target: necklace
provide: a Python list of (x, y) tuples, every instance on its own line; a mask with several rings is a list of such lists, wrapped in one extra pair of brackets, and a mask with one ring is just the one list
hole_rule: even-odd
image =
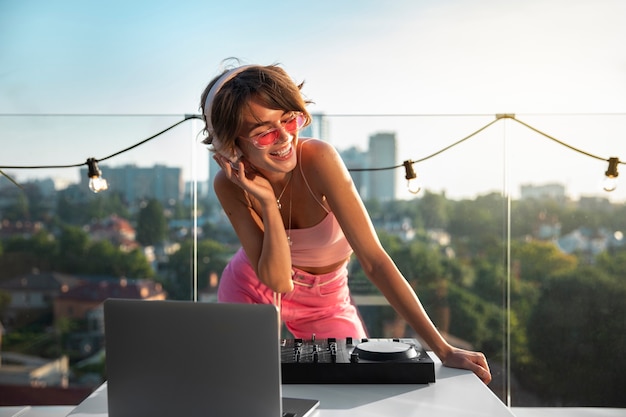
[(280, 201), (286, 190), (288, 185), (290, 184), (291, 179), (293, 175), (292, 172), (291, 170), (289, 178), (286, 183), (276, 200), (278, 209), (280, 210), (282, 209), (282, 205)]
[(292, 190), (293, 186), (291, 184), (290, 189), (289, 207), (288, 226), (288, 230), (287, 235), (288, 245), (292, 247), (291, 234), (291, 224), (292, 216), (291, 218), (292, 210), (292, 194), (293, 196)]

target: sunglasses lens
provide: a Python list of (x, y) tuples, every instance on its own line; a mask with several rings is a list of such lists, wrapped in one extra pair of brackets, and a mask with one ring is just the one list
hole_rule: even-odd
[(274, 144), (277, 140), (280, 134), (280, 130), (272, 130), (258, 136), (256, 142), (261, 146), (268, 146)]
[(304, 124), (305, 119), (303, 115), (302, 114), (298, 114), (287, 122), (285, 126), (285, 130), (291, 133), (292, 133), (300, 129)]
[[(259, 135), (254, 138), (256, 145), (262, 147), (266, 147), (272, 145), (277, 142), (281, 134), (281, 129), (275, 129), (271, 129), (266, 132)], [(284, 122), (282, 129), (291, 134), (299, 130), (305, 124), (305, 118), (302, 114), (298, 114)]]

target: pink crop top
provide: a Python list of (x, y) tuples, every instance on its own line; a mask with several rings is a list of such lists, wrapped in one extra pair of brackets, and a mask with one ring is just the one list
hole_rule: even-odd
[(291, 252), (292, 264), (298, 266), (321, 267), (337, 263), (346, 258), (352, 254), (352, 250), (333, 213), (329, 212), (321, 222), (314, 226), (308, 228), (291, 230)]
[[(352, 250), (334, 214), (326, 208), (313, 192), (306, 178), (302, 169), (302, 159), (300, 156), (300, 170), (305, 183), (311, 194), (318, 203), (327, 213), (323, 220), (316, 225), (308, 228), (290, 230), (292, 264), (298, 266), (321, 267), (331, 265), (345, 259), (352, 254)], [(307, 139), (302, 142), (300, 149), (300, 155), (305, 142), (312, 139)]]

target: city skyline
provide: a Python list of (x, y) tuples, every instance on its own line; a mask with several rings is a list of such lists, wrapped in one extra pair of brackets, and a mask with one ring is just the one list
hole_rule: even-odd
[[(145, 180), (150, 173), (154, 173), (155, 178), (168, 174), (163, 178), (170, 176), (170, 172), (183, 181), (179, 188), (182, 194), (188, 194), (193, 181), (182, 177), (184, 167), (159, 163), (139, 166), (136, 162), (126, 162), (119, 164), (105, 163), (98, 165), (103, 172), (103, 178), (108, 179), (110, 186), (112, 177), (118, 180), (129, 176), (133, 177), (139, 175)], [(360, 193), (365, 192), (364, 200), (372, 193), (368, 188), (367, 184), (371, 182), (369, 176), (383, 166), (392, 167), (392, 163), (381, 164), (380, 159), (371, 157), (369, 148), (362, 149), (355, 146), (338, 150), (348, 167)], [(565, 198), (573, 200), (578, 200), (584, 198), (605, 198), (609, 200), (610, 193), (596, 195), (590, 194), (575, 196), (570, 193), (565, 182), (556, 181), (532, 182), (521, 182), (518, 189), (514, 190), (515, 198), (520, 198), (543, 195), (558, 199)], [(210, 182), (211, 175), (220, 169), (207, 152), (207, 174), (197, 180), (199, 197), (211, 197), (212, 189)], [(87, 170), (86, 166), (67, 168), (77, 171), (81, 174), (75, 181), (69, 180), (63, 182), (63, 186), (55, 189), (59, 191), (69, 186), (80, 186), (88, 190), (86, 174)], [(24, 183), (37, 183), (45, 188), (45, 195), (52, 194), (55, 190), (49, 189), (51, 184), (44, 187), (43, 183), (51, 183), (57, 186), (53, 177), (40, 176), (42, 177), (30, 178)], [(395, 167), (394, 174), (396, 178), (396, 191), (406, 189), (405, 171), (403, 167)], [(445, 195), (445, 190), (437, 190), (424, 187), (419, 193), (411, 193), (408, 199), (423, 195), (425, 191), (435, 192), (442, 191)], [(7, 179), (0, 176), (0, 185), (4, 187), (14, 187)], [(379, 136), (389, 136), (394, 137), (393, 133), (386, 132), (370, 135), (370, 140)], [(484, 195), (503, 190), (487, 190), (474, 196)], [(104, 192), (116, 190), (114, 186)], [(395, 199), (402, 200), (401, 196), (395, 195)], [(389, 190), (385, 190), (383, 194), (388, 196)], [(422, 183), (418, 181), (421, 188)], [(130, 191), (133, 194), (137, 191)], [(128, 194), (128, 190), (123, 191)]]

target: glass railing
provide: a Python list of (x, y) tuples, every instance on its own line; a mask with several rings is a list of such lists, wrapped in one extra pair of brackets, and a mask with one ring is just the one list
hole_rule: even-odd
[[(595, 406), (626, 407), (620, 388), (626, 386), (625, 340), (626, 252), (623, 234), (626, 230), (626, 183), (607, 193), (602, 188), (610, 157), (626, 158), (620, 139), (626, 132), (626, 115), (491, 115), (317, 115), (312, 134), (331, 143), (342, 153), (386, 249), (420, 297), (435, 324), (457, 346), (482, 350), (488, 357), (494, 378), (489, 388), (509, 406)], [(0, 168), (9, 178), (0, 176), (0, 318), (3, 327), (0, 374), (0, 387), (29, 387), (40, 400), (46, 388), (66, 389), (65, 404), (78, 402), (105, 379), (101, 303), (107, 297), (215, 301), (220, 272), (239, 244), (211, 189), (210, 180), (216, 168), (200, 139), (201, 122), (181, 115), (90, 115), (0, 116), (0, 135), (3, 145)], [(350, 287), (370, 335), (381, 337), (417, 337), (367, 280), (355, 259), (350, 266)], [(88, 186), (86, 159), (95, 158), (109, 189), (94, 194)], [(395, 152), (392, 145), (369, 140), (374, 135), (395, 138)], [(405, 166), (413, 167), (417, 177), (407, 185)], [(50, 404), (61, 402), (59, 394), (50, 397)]]

